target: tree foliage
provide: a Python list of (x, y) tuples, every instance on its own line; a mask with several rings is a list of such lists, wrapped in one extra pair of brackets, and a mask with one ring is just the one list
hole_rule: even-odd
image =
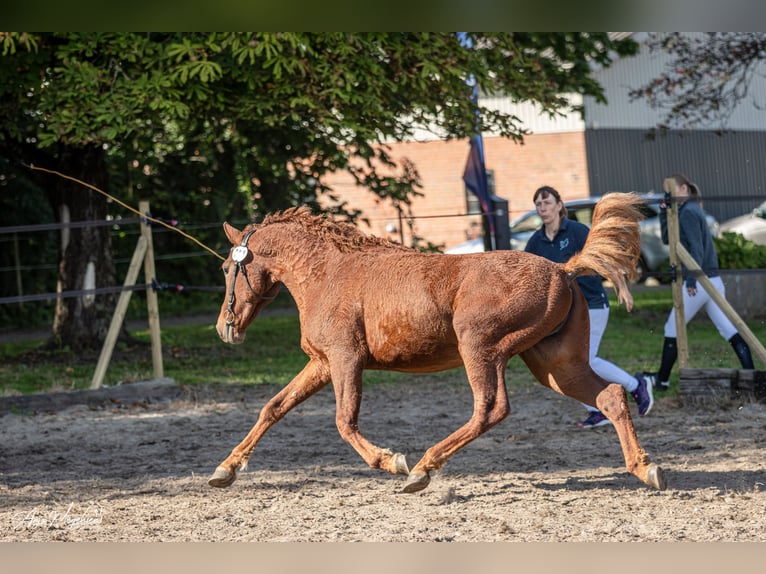
[[(66, 33), (0, 33), (0, 153), (10, 166), (32, 163), (82, 175), (85, 181), (102, 185), (125, 200), (150, 199), (153, 211), (191, 222), (258, 218), (265, 212), (300, 204), (318, 206), (320, 198), (330, 199), (334, 210), (355, 217), (324, 183), (325, 174), (344, 169), (361, 185), (384, 200), (406, 206), (419, 187), (418, 169), (405, 158), (391, 157), (388, 142), (411, 139), (417, 128), (430, 127), (446, 139), (465, 138), (480, 128), (520, 141), (526, 132), (517, 116), (477, 106), (466, 80), (472, 76), (481, 92), (538, 104), (545, 114), (565, 114), (572, 110), (566, 94), (577, 93), (603, 100), (602, 88), (591, 78), (591, 62), (606, 66), (615, 58), (636, 52), (632, 40), (613, 40), (605, 33), (469, 33), (473, 48), (467, 49), (454, 33), (297, 33), (291, 32), (223, 33)], [(54, 214), (79, 191), (18, 167), (0, 181), (5, 193), (19, 193), (18, 179), (31, 180), (47, 192)], [(72, 253), (61, 257), (110, 257), (111, 247), (104, 238), (88, 238), (88, 245), (76, 245), (82, 239), (74, 232)], [(102, 213), (88, 204), (106, 202), (97, 194), (83, 194), (78, 214)], [(70, 272), (69, 287), (78, 288), (79, 279)], [(76, 170), (68, 158), (80, 158)]]
[(662, 121), (657, 127), (662, 130), (674, 128), (709, 127), (724, 130), (735, 108), (750, 97), (754, 106), (761, 110), (766, 103), (763, 94), (751, 93), (750, 89), (753, 79), (764, 72), (762, 65), (766, 59), (766, 32), (712, 32), (703, 34), (675, 33), (652, 33), (647, 44), (651, 52), (666, 52), (670, 57), (664, 72), (649, 83), (630, 92), (631, 99), (644, 99), (652, 108), (663, 110), (665, 114)]
[[(526, 132), (517, 117), (485, 108), (476, 111), (466, 79), (472, 75), (482, 93), (510, 95), (516, 101), (536, 101), (547, 114), (563, 114), (571, 110), (565, 95), (575, 92), (603, 99), (600, 86), (590, 78), (590, 61), (606, 65), (615, 57), (636, 50), (631, 41), (613, 41), (604, 33), (513, 33), (470, 34), (474, 49), (464, 48), (454, 33), (73, 33), (35, 34), (2, 34), (0, 141), (32, 139), (36, 148), (49, 150), (56, 145), (103, 145), (128, 165), (139, 159), (133, 177), (172, 155), (187, 155), (199, 146), (207, 154), (216, 146), (227, 141), (240, 160), (239, 185), (253, 194), (262, 185), (261, 207), (273, 209), (314, 193), (323, 173), (349, 168), (359, 183), (386, 198), (388, 178), (379, 179), (378, 166), (392, 164), (382, 143), (411, 138), (417, 126), (434, 126), (447, 138), (463, 138), (475, 131), (477, 111), (483, 128), (519, 140)], [(297, 189), (297, 198), (285, 192), (289, 187)]]

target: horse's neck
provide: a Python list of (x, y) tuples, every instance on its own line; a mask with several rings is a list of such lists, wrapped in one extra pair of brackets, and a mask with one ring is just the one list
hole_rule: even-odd
[(294, 297), (305, 291), (307, 287), (329, 273), (342, 256), (336, 249), (301, 229), (297, 229), (287, 226), (279, 233), (275, 233), (267, 239), (269, 245), (267, 258), (272, 264), (270, 270), (274, 277), (284, 284)]

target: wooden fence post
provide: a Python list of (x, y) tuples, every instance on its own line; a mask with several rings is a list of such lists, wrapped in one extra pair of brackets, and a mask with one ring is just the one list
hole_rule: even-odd
[[(154, 379), (164, 378), (164, 373), (161, 343), (161, 334), (157, 292), (151, 288), (147, 288), (146, 296), (147, 300), (148, 318), (151, 340)], [(148, 221), (141, 224), (141, 235), (146, 239), (147, 247), (144, 259), (144, 274), (146, 282), (149, 286), (156, 277), (151, 225)], [(139, 211), (146, 216), (150, 213), (148, 201), (139, 201)]]
[[(157, 294), (151, 286), (152, 282), (155, 278), (154, 255), (150, 223), (141, 221), (141, 232), (124, 283), (124, 287), (131, 287), (135, 285), (142, 262), (147, 290), (147, 299), (148, 317), (151, 339), (154, 378), (159, 380), (164, 377), (158, 304)], [(112, 319), (90, 387), (97, 390), (101, 385), (105, 376), (118, 336), (126, 314), (128, 304), (133, 291), (125, 288), (120, 294)], [(149, 201), (141, 201), (138, 206), (142, 214), (149, 215)]]
[[(698, 281), (714, 301), (734, 325), (743, 338), (752, 348), (753, 353), (766, 365), (766, 350), (763, 345), (755, 336), (728, 301), (719, 293), (706, 274), (702, 273), (697, 278)], [(702, 271), (694, 259), (683, 246), (679, 244), (677, 251), (680, 258), (688, 269)]]
[(680, 235), (678, 213), (678, 205), (675, 200), (677, 185), (675, 179), (671, 177), (664, 180), (663, 185), (664, 190), (670, 194), (673, 200), (666, 210), (667, 217), (668, 239), (671, 266), (676, 273), (672, 280), (672, 291), (675, 314), (679, 368), (688, 368), (689, 362), (688, 342), (683, 302), (683, 296), (684, 282), (682, 277), (680, 260), (677, 253), (677, 248), (680, 244)]
[[(126, 313), (127, 307), (132, 294), (131, 290), (126, 289), (121, 291), (109, 329), (90, 385), (90, 389), (96, 389), (101, 386)], [(142, 260), (145, 256), (147, 248), (146, 238), (140, 236), (125, 279), (124, 287), (131, 287), (136, 283)]]

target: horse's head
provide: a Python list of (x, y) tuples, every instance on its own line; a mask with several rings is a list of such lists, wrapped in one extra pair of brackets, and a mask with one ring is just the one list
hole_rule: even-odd
[(255, 232), (254, 228), (246, 232), (240, 231), (227, 223), (223, 223), (224, 230), (233, 247), (228, 257), (222, 265), (225, 276), (226, 294), (217, 323), (217, 332), (225, 343), (238, 344), (244, 342), (246, 329), (262, 309), (275, 298), (280, 288), (280, 282), (273, 278), (267, 267), (267, 260), (257, 255), (249, 249), (248, 244)]

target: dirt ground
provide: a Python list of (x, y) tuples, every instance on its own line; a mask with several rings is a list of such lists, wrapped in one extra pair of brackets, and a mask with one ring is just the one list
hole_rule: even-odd
[[(253, 425), (261, 406), (277, 388), (212, 385), (185, 389), (179, 401), (114, 406), (95, 409), (77, 405), (54, 414), (0, 416), (0, 541), (528, 541), (766, 541), (766, 405), (754, 403), (690, 407), (672, 398), (659, 398), (650, 416), (635, 420), (639, 438), (651, 457), (665, 469), (669, 488), (662, 492), (651, 490), (625, 471), (617, 437), (611, 426), (579, 431), (574, 424), (584, 414), (581, 405), (530, 382), (511, 386), (512, 414), (488, 433), (456, 454), (422, 493), (399, 494), (405, 478), (369, 469), (351, 447), (341, 440), (334, 425), (334, 397), (331, 387), (319, 392), (270, 430), (253, 453), (249, 467), (228, 490), (208, 487), (207, 477)], [(362, 431), (378, 445), (407, 453), (411, 467), (426, 448), (462, 424), (471, 412), (469, 387), (461, 381), (403, 376), (402, 383), (366, 387), (360, 420)]]

